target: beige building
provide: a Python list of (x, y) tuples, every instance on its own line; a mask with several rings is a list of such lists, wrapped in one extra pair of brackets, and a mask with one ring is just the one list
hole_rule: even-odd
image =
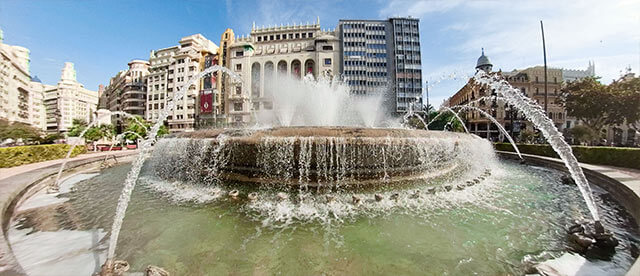
[(229, 65), (230, 69), (241, 76), (243, 82), (226, 82), (225, 85), (229, 85), (231, 89), (222, 90), (225, 94), (225, 111), (229, 123), (247, 123), (251, 121), (253, 111), (264, 109), (269, 110), (273, 108), (272, 97), (273, 93), (278, 93), (276, 84), (268, 82), (277, 82), (278, 76), (291, 76), (297, 78), (310, 74), (317, 78), (319, 74), (331, 76), (339, 72), (340, 44), (335, 30), (323, 31), (320, 27), (319, 19), (315, 24), (295, 25), (256, 28), (255, 23), (248, 37), (236, 37), (226, 54), (230, 60)]
[(56, 86), (45, 85), (44, 90), (44, 101), (46, 109), (47, 117), (46, 127), (48, 132), (66, 132), (71, 128), (73, 119), (81, 119), (91, 123), (98, 105), (98, 93), (87, 89), (80, 83), (76, 79), (76, 73), (73, 63), (65, 61), (60, 80)]
[[(493, 66), (483, 51), (475, 68), (491, 74), (501, 74), (511, 85), (543, 107), (545, 106), (544, 85), (544, 69), (541, 65), (521, 70), (514, 70), (510, 72), (492, 72)], [(524, 130), (534, 130), (533, 124), (526, 120), (522, 114), (502, 101), (488, 100), (481, 100), (475, 105), (496, 119), (509, 133), (516, 137)], [(562, 69), (547, 68), (547, 109), (548, 115), (560, 130), (565, 126), (566, 118), (566, 112), (560, 101), (562, 81)], [(504, 138), (497, 127), (487, 118), (476, 111), (469, 111), (462, 114), (462, 118), (465, 122), (469, 131), (481, 137), (493, 140), (500, 140)], [(479, 86), (471, 80), (447, 101), (447, 105), (451, 107), (459, 105), (465, 105), (471, 102), (476, 101), (483, 97), (496, 95), (485, 87)]]
[[(112, 111), (122, 111), (133, 115), (137, 115), (143, 117), (145, 116), (147, 92), (146, 79), (149, 72), (149, 62), (145, 60), (133, 60), (128, 63), (128, 69), (121, 71), (111, 78), (107, 87), (105, 87), (100, 99), (100, 107)], [(119, 115), (113, 115), (112, 122), (119, 126), (123, 118)]]
[[(146, 79), (147, 91), (146, 120), (157, 121), (161, 113), (167, 103), (168, 99), (172, 98), (175, 92), (188, 82), (188, 80), (201, 72), (200, 61), (203, 57), (203, 52), (213, 53), (217, 51), (217, 45), (200, 34), (196, 34), (190, 36), (184, 37), (179, 41), (179, 45), (152, 51), (149, 60), (149, 74)], [(197, 80), (188, 90), (182, 99), (176, 103), (174, 108), (167, 118), (168, 127), (171, 132), (194, 131), (196, 119), (196, 109), (198, 94), (200, 90), (201, 82)]]
[(43, 86), (38, 82), (32, 82), (29, 69), (30, 62), (28, 49), (23, 47), (4, 44), (2, 30), (0, 30), (0, 118), (6, 119), (11, 123), (17, 122), (30, 125), (38, 129), (44, 130), (45, 122), (43, 100)]

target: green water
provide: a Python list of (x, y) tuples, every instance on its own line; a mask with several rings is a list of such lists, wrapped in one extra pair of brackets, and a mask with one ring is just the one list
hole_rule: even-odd
[[(312, 219), (304, 219), (299, 205), (279, 203), (268, 191), (261, 192), (260, 196), (267, 204), (228, 199), (227, 195), (205, 203), (178, 201), (170, 193), (162, 194), (141, 181), (134, 192), (120, 236), (117, 258), (127, 260), (132, 266), (132, 271), (140, 271), (150, 264), (161, 266), (174, 275), (487, 275), (522, 274), (526, 266), (525, 260), (542, 261), (565, 252), (565, 227), (575, 218), (589, 215), (576, 187), (561, 185), (559, 172), (501, 161), (491, 177), (476, 186), (463, 190), (423, 196), (419, 199), (403, 199), (399, 204), (369, 200), (356, 207), (343, 201), (331, 208), (319, 210), (320, 202), (313, 205), (309, 212), (322, 213)], [(105, 170), (101, 175), (76, 184), (74, 191), (66, 195), (71, 199), (47, 213), (57, 218), (58, 228), (77, 230), (100, 228), (107, 229), (111, 225), (118, 195), (130, 165), (123, 165)], [(638, 238), (638, 234), (625, 229), (630, 223), (625, 214), (615, 203), (601, 200), (602, 191), (596, 189), (596, 196), (606, 226), (622, 236)], [(620, 250), (608, 264), (627, 270), (633, 260), (626, 250)], [(21, 227), (41, 228), (36, 210), (22, 215)], [(286, 221), (273, 213), (292, 214)], [(621, 247), (630, 242), (623, 237)], [(400, 194), (411, 192), (399, 189)]]

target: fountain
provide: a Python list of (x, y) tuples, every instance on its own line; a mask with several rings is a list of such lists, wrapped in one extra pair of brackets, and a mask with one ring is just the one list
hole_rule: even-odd
[[(331, 273), (340, 274), (374, 273), (391, 274), (525, 274), (525, 261), (541, 261), (554, 257), (565, 239), (563, 226), (589, 210), (579, 196), (582, 191), (559, 183), (562, 172), (498, 159), (490, 142), (468, 133), (381, 127), (402, 125), (401, 118), (383, 118), (371, 110), (382, 110), (382, 100), (375, 97), (352, 97), (340, 81), (327, 78), (295, 80), (284, 79), (274, 91), (273, 109), (255, 112), (257, 126), (243, 129), (212, 129), (168, 135), (156, 141), (157, 131), (176, 101), (185, 95), (187, 87), (209, 72), (222, 71), (237, 80), (236, 74), (216, 65), (199, 74), (178, 90), (142, 143), (141, 152), (131, 164), (120, 164), (104, 170), (103, 174), (75, 187), (65, 208), (49, 208), (46, 214), (63, 211), (73, 217), (60, 229), (83, 229), (84, 224), (101, 229), (111, 228), (105, 259), (101, 274), (110, 275), (116, 267), (156, 273), (185, 275), (204, 274), (292, 274), (307, 271), (311, 274)], [(618, 233), (636, 237), (638, 233), (625, 229), (626, 217), (612, 219), (610, 215), (621, 211), (616, 203), (599, 201), (604, 221)], [(14, 223), (15, 233), (32, 226), (33, 216), (42, 217), (41, 211), (24, 212)], [(615, 271), (627, 268), (633, 260), (628, 254), (618, 252), (611, 256)], [(571, 230), (581, 244), (593, 225)], [(504, 100), (518, 107), (508, 89), (503, 88)], [(29, 250), (18, 234), (15, 249)], [(470, 105), (456, 107), (462, 111), (476, 108)], [(459, 121), (464, 124), (455, 110), (449, 109)], [(625, 245), (634, 243), (631, 239), (619, 241)], [(111, 208), (115, 203), (117, 207), (115, 217)], [(370, 109), (363, 108), (370, 104), (379, 105)]]
[[(485, 111), (477, 107), (468, 105), (465, 105), (461, 106), (455, 106), (451, 108), (458, 108), (462, 111), (468, 109), (473, 110), (478, 112), (490, 120), (500, 131), (508, 140), (511, 144), (514, 149), (521, 160), (523, 159), (521, 154), (514, 140), (513, 139), (502, 125), (492, 116)], [(455, 112), (453, 113), (457, 115)]]
[(135, 160), (131, 170), (128, 174), (127, 178), (116, 208), (116, 215), (115, 215), (110, 238), (107, 259), (103, 267), (103, 273), (108, 274), (113, 271), (115, 259), (115, 250), (117, 243), (119, 234), (127, 207), (134, 187), (141, 169), (145, 161), (152, 149), (152, 144), (155, 139), (158, 132), (164, 121), (167, 117), (169, 112), (174, 108), (176, 102), (184, 97), (187, 89), (196, 82), (206, 75), (217, 71), (221, 71), (228, 74), (232, 79), (239, 79), (239, 76), (234, 73), (230, 70), (221, 66), (215, 65), (204, 70), (189, 80), (185, 85), (175, 92), (172, 100), (168, 102), (165, 108), (161, 113), (157, 121), (148, 133), (148, 138), (142, 142), (141, 152)]
[(509, 83), (502, 79), (497, 75), (489, 75), (480, 69), (473, 79), (482, 85), (486, 85), (504, 98), (509, 103), (522, 112), (537, 128), (541, 130), (547, 141), (564, 162), (572, 177), (575, 181), (582, 195), (585, 200), (592, 217), (596, 222), (600, 220), (591, 189), (577, 160), (573, 154), (571, 148), (564, 139), (563, 135), (558, 130), (551, 119), (547, 117), (544, 110), (536, 103), (529, 98), (521, 94), (518, 90), (513, 88)]
[[(50, 193), (57, 193), (59, 190), (60, 178), (64, 169), (65, 169), (67, 163), (70, 158), (71, 154), (75, 148), (77, 144), (73, 143), (70, 148), (65, 157), (64, 160), (59, 169), (56, 177), (56, 181), (49, 186), (48, 191)], [(110, 113), (102, 115), (95, 119), (79, 134), (78, 138), (82, 138), (89, 129), (97, 124), (100, 120), (102, 118), (106, 116), (118, 115), (122, 115), (132, 119), (141, 126), (146, 129), (146, 128), (135, 116), (125, 112), (121, 111), (115, 111)]]

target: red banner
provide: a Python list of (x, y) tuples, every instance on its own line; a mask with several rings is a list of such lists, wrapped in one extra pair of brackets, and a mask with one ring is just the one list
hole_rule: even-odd
[(200, 96), (200, 113), (211, 113), (213, 110), (213, 93), (210, 91), (201, 91)]

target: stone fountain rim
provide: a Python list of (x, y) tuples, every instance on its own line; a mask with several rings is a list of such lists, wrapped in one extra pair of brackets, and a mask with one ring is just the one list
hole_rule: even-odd
[[(0, 252), (5, 253), (0, 255), (0, 275), (26, 275), (26, 273), (13, 254), (7, 235), (7, 231), (10, 221), (14, 214), (15, 208), (23, 198), (29, 194), (30, 190), (37, 188), (42, 189), (46, 189), (45, 184), (40, 187), (36, 187), (41, 183), (48, 178), (56, 175), (62, 159), (59, 159), (60, 163), (51, 164), (44, 166), (40, 166), (0, 180), (0, 186), (3, 190), (8, 188), (10, 190), (0, 191), (0, 219), (2, 224), (0, 228), (0, 233), (3, 237), (0, 241)], [(98, 163), (104, 161), (104, 156), (89, 156), (82, 159), (69, 161), (64, 171), (67, 172), (78, 167)], [(139, 153), (139, 150), (114, 153), (119, 157), (128, 157)], [(18, 179), (24, 179), (28, 181), (16, 184), (11, 182)]]
[(185, 132), (168, 135), (166, 138), (180, 138), (203, 139), (216, 138), (223, 134), (230, 138), (239, 137), (251, 140), (266, 137), (341, 137), (354, 139), (367, 138), (378, 138), (382, 139), (393, 138), (450, 138), (465, 139), (478, 138), (473, 134), (454, 132), (398, 128), (375, 128), (355, 127), (333, 126), (292, 126), (290, 127), (275, 127), (259, 129), (240, 129), (232, 128), (199, 130), (191, 132)]
[[(614, 195), (617, 202), (623, 206), (631, 215), (636, 220), (636, 229), (640, 229), (640, 184), (640, 180), (634, 180), (630, 181), (625, 179), (621, 179), (615, 175), (621, 173), (617, 170), (597, 165), (579, 163), (585, 174), (588, 180), (597, 179), (593, 184), (601, 188)], [(550, 167), (559, 171), (568, 172), (568, 170), (561, 159), (531, 154), (522, 154), (525, 161), (546, 167)], [(640, 258), (637, 258), (627, 272), (625, 276), (640, 275)], [(516, 153), (504, 151), (495, 151), (500, 157), (519, 160)]]
[[(12, 251), (6, 235), (6, 231), (16, 203), (20, 201), (27, 191), (35, 185), (56, 173), (55, 169), (47, 173), (41, 173), (36, 177), (32, 177), (28, 183), (21, 185), (15, 185), (12, 190), (0, 192), (0, 204), (1, 208), (0, 212), (2, 239), (0, 242), (0, 250), (6, 252), (0, 258), (0, 274), (7, 273), (15, 273), (15, 275), (26, 275), (25, 271), (19, 264)], [(605, 185), (610, 185), (613, 187), (626, 189), (634, 191), (635, 200), (634, 204), (640, 204), (640, 193), (636, 191), (628, 185), (599, 171), (611, 171), (611, 169), (596, 165), (586, 164), (580, 163), (581, 167), (588, 172), (590, 177), (598, 177), (602, 179), (609, 179), (609, 183), (596, 182), (598, 186), (606, 189)], [(551, 165), (551, 167), (558, 168), (558, 164), (562, 164), (562, 160), (541, 156), (525, 154), (522, 155), (532, 160), (538, 160), (545, 165)], [(94, 157), (81, 160), (70, 161), (65, 171), (87, 164), (102, 161), (104, 157)], [(29, 177), (29, 174), (44, 168), (34, 168), (34, 169), (0, 180), (0, 187), (6, 187), (7, 180)], [(638, 258), (627, 272), (626, 276), (636, 275), (640, 275), (640, 258)], [(515, 153), (496, 151), (502, 157), (515, 156)], [(57, 168), (56, 164), (48, 167)], [(467, 136), (473, 137), (471, 134)], [(636, 220), (637, 224), (640, 220)]]

